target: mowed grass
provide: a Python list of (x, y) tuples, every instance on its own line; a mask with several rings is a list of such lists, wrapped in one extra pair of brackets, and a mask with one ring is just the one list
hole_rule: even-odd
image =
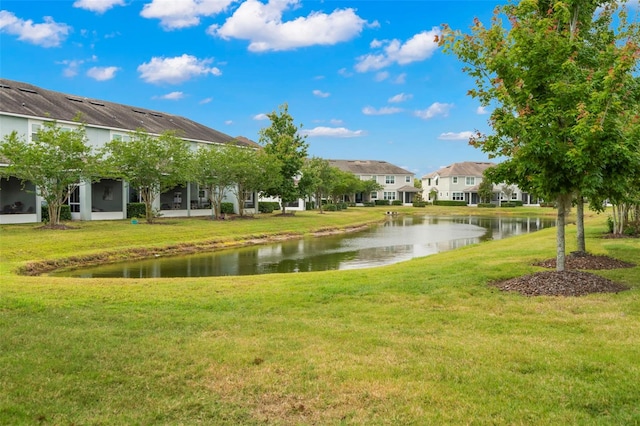
[[(0, 346), (0, 424), (539, 424), (639, 424), (640, 416), (640, 267), (594, 272), (632, 287), (630, 291), (573, 298), (524, 296), (500, 292), (487, 285), (491, 281), (539, 271), (531, 262), (555, 256), (555, 229), (467, 247), (390, 266), (363, 270), (234, 277), (165, 279), (81, 279), (17, 276), (14, 271), (28, 262), (148, 246), (158, 247), (212, 240), (236, 243), (263, 235), (302, 235), (321, 230), (342, 228), (381, 220), (383, 208), (357, 209), (324, 214), (301, 212), (292, 217), (263, 217), (253, 220), (221, 222), (167, 219), (160, 225), (132, 225), (126, 222), (72, 223), (77, 229), (62, 231), (38, 230), (32, 225), (1, 227)], [(588, 214), (587, 245), (589, 251), (640, 264), (639, 239), (602, 239), (607, 215)], [(498, 210), (433, 208), (426, 209), (392, 208), (403, 213), (456, 214), (482, 214), (555, 213), (547, 209)], [(575, 226), (568, 226), (568, 251), (575, 248)]]

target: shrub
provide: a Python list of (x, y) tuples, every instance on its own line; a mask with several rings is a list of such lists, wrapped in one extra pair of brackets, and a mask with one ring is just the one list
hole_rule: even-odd
[(400, 206), (402, 205), (402, 201), (400, 200), (393, 200), (391, 204), (395, 206)]
[(143, 203), (130, 203), (128, 204), (127, 205), (127, 218), (144, 218), (146, 215), (145, 204)]
[(382, 206), (388, 206), (389, 204), (389, 200), (375, 200), (375, 205)]
[(367, 201), (369, 202), (364, 202), (363, 205), (365, 207), (374, 207), (375, 205), (375, 203), (371, 201)]
[(338, 203), (338, 206), (339, 210), (346, 210), (348, 207), (348, 203), (344, 202), (340, 202), (342, 203)]
[(280, 203), (278, 202), (259, 202), (258, 207), (258, 211), (261, 213), (271, 213), (275, 210), (280, 210)]
[(316, 204), (315, 201), (307, 201), (305, 204), (305, 209), (308, 210), (314, 210), (316, 208)]
[(229, 202), (225, 202), (221, 203), (221, 213), (224, 214), (234, 214), (234, 207), (233, 203)]
[(476, 206), (479, 208), (496, 208), (497, 206), (496, 204), (488, 203), (480, 203)]
[(335, 204), (326, 204), (323, 209), (325, 211), (337, 211), (338, 209), (337, 205)]
[(349, 206), (347, 207), (356, 207), (356, 203), (350, 202), (346, 204)]
[(413, 203), (413, 207), (425, 207), (427, 204), (427, 202), (423, 201), (414, 201)]
[(523, 205), (523, 201), (519, 200), (510, 201), (512, 202), (513, 204), (514, 202), (517, 207), (522, 207)]
[[(70, 207), (69, 205), (62, 205), (61, 207), (60, 220), (63, 221), (68, 221), (72, 220), (71, 214)], [(43, 205), (42, 208), (41, 212), (42, 222), (48, 223), (49, 221), (49, 214), (48, 209), (46, 205)]]
[(555, 208), (556, 206), (554, 202), (542, 202), (541, 204), (540, 202), (540, 207), (548, 207)]
[(433, 204), (435, 205), (448, 206), (467, 206), (467, 203), (464, 201), (441, 200), (434, 200)]
[(516, 207), (516, 203), (514, 202), (502, 202), (501, 205), (501, 207), (508, 208), (512, 208)]

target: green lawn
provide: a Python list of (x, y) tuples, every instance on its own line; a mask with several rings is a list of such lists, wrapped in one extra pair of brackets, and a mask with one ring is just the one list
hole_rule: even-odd
[[(530, 298), (494, 290), (487, 282), (542, 270), (531, 265), (532, 261), (555, 256), (555, 229), (472, 246), (390, 266), (363, 270), (234, 277), (168, 279), (74, 279), (44, 276), (19, 276), (15, 271), (31, 262), (92, 258), (106, 252), (116, 259), (133, 250), (241, 244), (259, 237), (301, 235), (380, 221), (384, 208), (354, 208), (337, 213), (298, 212), (294, 217), (262, 216), (258, 219), (215, 222), (199, 219), (164, 219), (157, 225), (104, 222), (73, 223), (76, 229), (56, 231), (38, 229), (33, 225), (0, 226), (0, 424), (174, 424), (547, 424), (640, 424), (640, 268), (594, 272), (632, 287), (629, 291), (575, 298), (543, 297)], [(640, 264), (639, 239), (601, 239), (607, 216), (590, 214), (587, 220), (587, 250)], [(437, 207), (422, 209), (392, 207), (404, 213), (457, 214), (516, 214), (524, 212), (555, 214), (551, 209), (480, 209)], [(568, 226), (568, 251), (575, 249), (575, 225)]]

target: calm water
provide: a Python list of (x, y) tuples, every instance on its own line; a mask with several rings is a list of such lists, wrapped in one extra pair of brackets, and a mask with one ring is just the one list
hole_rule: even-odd
[(516, 235), (532, 232), (555, 225), (555, 220), (547, 218), (505, 218), (402, 216), (397, 218), (389, 218), (385, 223), (357, 233), (301, 239), (272, 244), (177, 257), (170, 257), (125, 263), (119, 263), (61, 273), (57, 276), (87, 277), (114, 277), (137, 278), (162, 277), (190, 277), (264, 274), (273, 273), (357, 269), (391, 264), (494, 239), (501, 239)]

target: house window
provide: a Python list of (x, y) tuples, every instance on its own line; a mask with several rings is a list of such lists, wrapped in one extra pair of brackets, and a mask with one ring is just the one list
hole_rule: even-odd
[(395, 176), (385, 176), (385, 183), (388, 184), (395, 184)]
[(129, 135), (125, 134), (112, 133), (112, 140), (122, 141), (126, 142), (130, 142), (131, 141), (131, 137)]
[(475, 177), (466, 177), (466, 185), (469, 186), (475, 185)]
[(460, 192), (453, 192), (452, 195), (452, 200), (457, 201), (464, 201), (464, 193)]
[(251, 191), (245, 191), (244, 194), (244, 203), (245, 201), (244, 207), (247, 208), (253, 208), (254, 206), (254, 193)]
[(70, 211), (73, 213), (79, 213), (80, 211), (80, 195), (79, 186), (75, 186), (71, 192), (70, 191), (69, 197), (67, 202), (70, 207)]
[(370, 176), (363, 175), (359, 178), (363, 181), (371, 180), (373, 178)]
[(439, 181), (439, 177), (436, 177), (435, 180), (435, 186), (438, 186)]
[(518, 195), (515, 191), (511, 196), (511, 199), (514, 200), (518, 200)]
[(370, 197), (372, 199), (377, 199), (378, 197), (378, 193), (376, 192), (371, 192)]
[(409, 183), (411, 182), (411, 178), (410, 176), (406, 176), (405, 179), (405, 183)]
[(457, 184), (458, 182), (458, 178), (459, 177), (456, 176), (452, 177), (452, 182), (453, 184)]
[(396, 192), (389, 192), (385, 191), (384, 194), (384, 200), (388, 200), (392, 201), (396, 199)]

